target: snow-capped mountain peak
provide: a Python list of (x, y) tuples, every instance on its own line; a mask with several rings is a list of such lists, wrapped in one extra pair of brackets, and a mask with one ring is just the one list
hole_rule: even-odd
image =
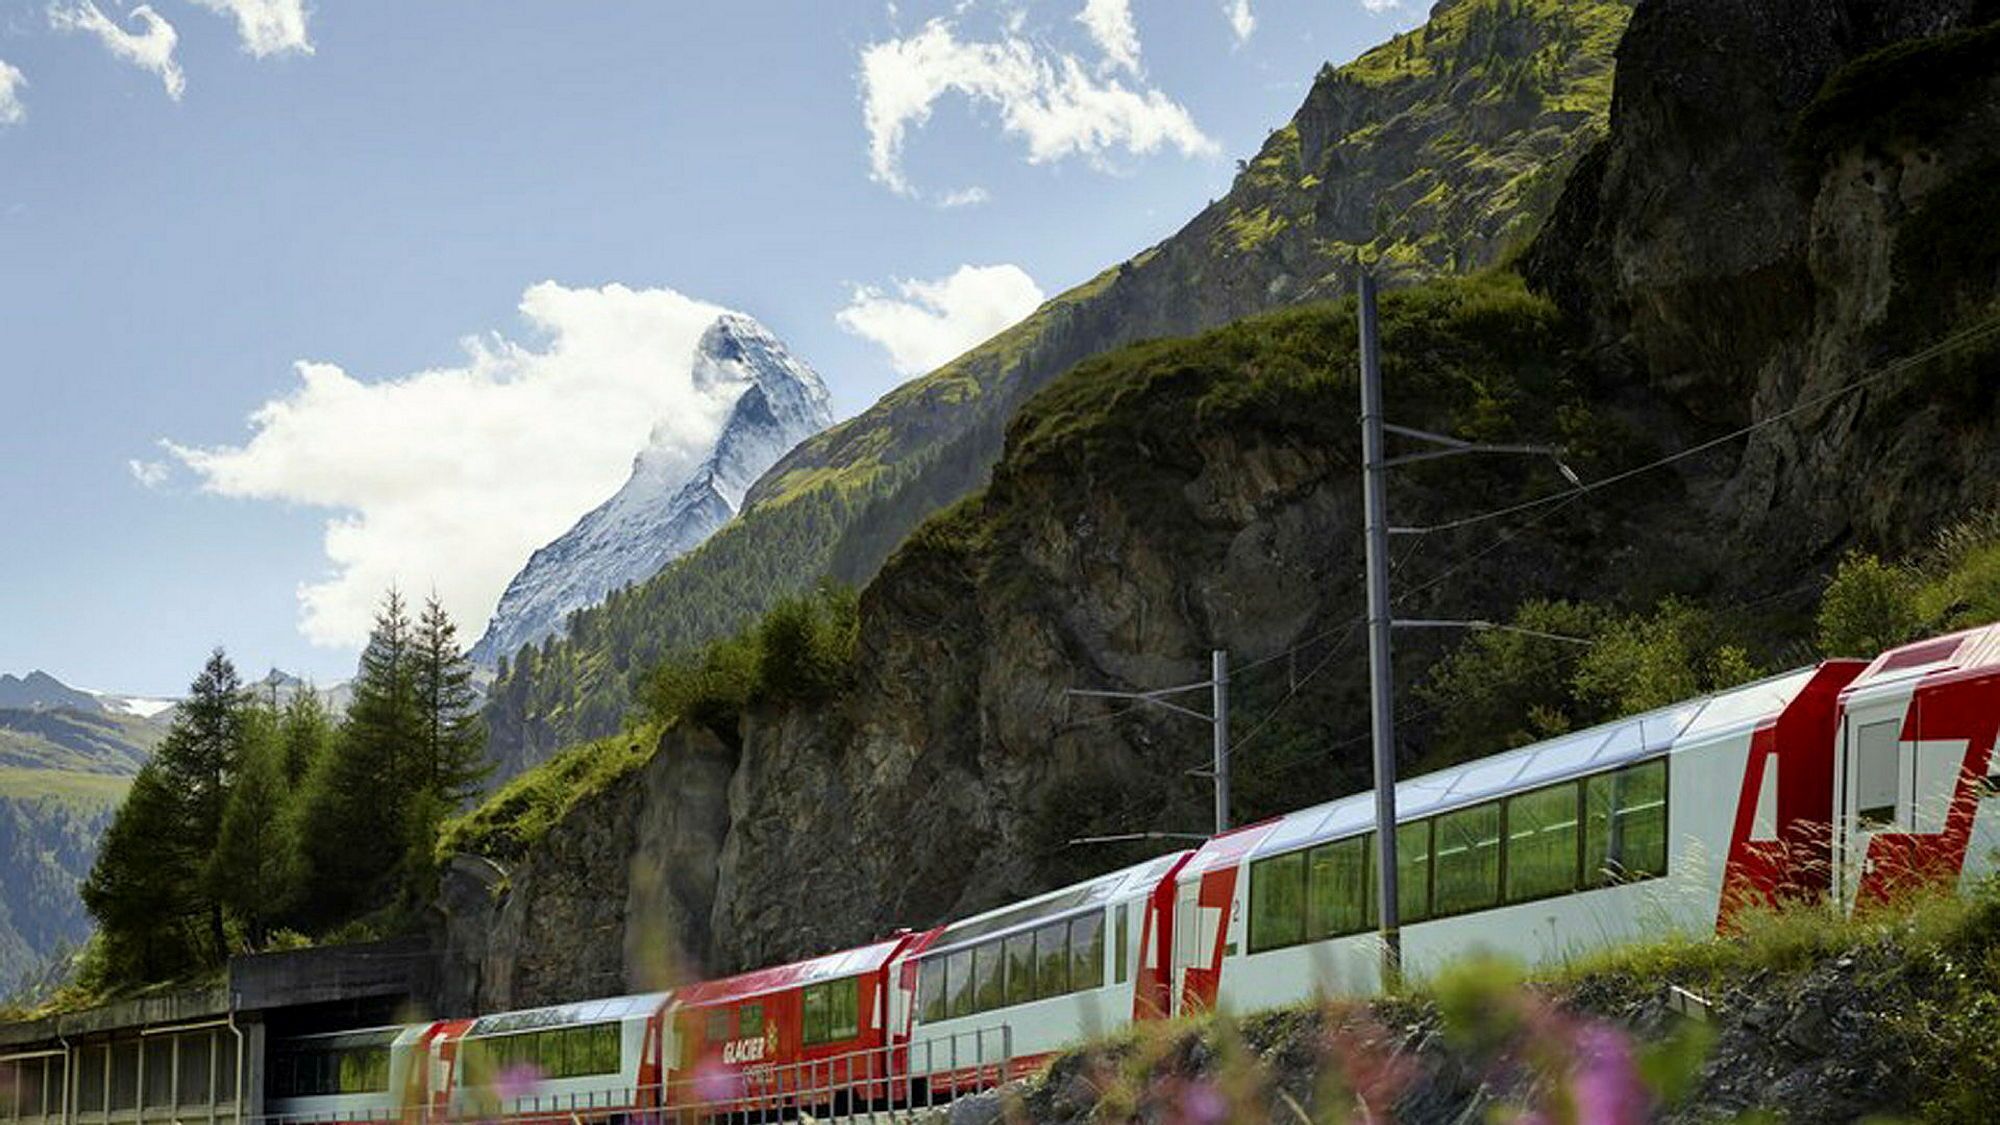
[(536, 551), (509, 584), (486, 631), (470, 654), (475, 661), (487, 665), (559, 630), (571, 612), (600, 602), (615, 589), (644, 579), (699, 544), (735, 514), (751, 484), (791, 448), (831, 423), (828, 394), (820, 377), (755, 320), (737, 313), (724, 313), (702, 334), (693, 356), (691, 379), (697, 390), (733, 401), (711, 444), (690, 473), (683, 427), (656, 423), (646, 447), (637, 453), (626, 485), (559, 538)]

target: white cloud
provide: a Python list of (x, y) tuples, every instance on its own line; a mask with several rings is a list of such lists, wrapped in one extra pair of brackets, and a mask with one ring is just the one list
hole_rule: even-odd
[(166, 482), (171, 472), (171, 466), (164, 462), (133, 459), (127, 461), (127, 467), (137, 482), (148, 489), (157, 489)]
[(0, 125), (18, 124), (26, 118), (25, 105), (20, 96), (20, 90), (28, 84), (20, 70), (0, 59)]
[(931, 371), (1029, 315), (1044, 299), (1043, 292), (1027, 273), (1011, 263), (984, 267), (964, 265), (947, 277), (931, 281), (897, 279), (895, 297), (875, 287), (858, 287), (835, 319), (845, 329), (886, 348), (896, 371), (909, 376)]
[(1122, 68), (1136, 77), (1140, 72), (1140, 44), (1129, 0), (1085, 0), (1084, 7), (1077, 17), (1106, 56), (1106, 63), (1113, 69)]
[(312, 54), (313, 48), (308, 38), (307, 17), (303, 0), (193, 0), (199, 5), (219, 14), (232, 16), (236, 19), (244, 50), (259, 58), (286, 53)]
[(377, 598), (391, 583), (416, 592), (435, 588), (454, 617), (476, 633), (525, 559), (624, 483), (634, 454), (653, 437), (663, 450), (680, 449), (690, 470), (712, 441), (738, 388), (701, 389), (691, 381), (692, 354), (702, 333), (723, 310), (668, 289), (570, 288), (546, 281), (525, 291), (521, 315), (545, 339), (532, 347), (496, 336), (467, 340), (465, 363), (372, 382), (360, 381), (330, 363), (300, 362), (298, 387), (259, 406), (250, 418), (251, 438), (240, 446), (190, 448), (169, 443), (169, 451), (197, 475), (204, 490), (225, 496), (283, 501), (334, 510), (323, 537), (331, 573), (300, 586), (301, 630), (316, 643), (351, 647), (364, 639)]
[(169, 97), (179, 101), (185, 88), (185, 77), (174, 57), (178, 37), (173, 25), (144, 3), (131, 11), (130, 19), (144, 26), (139, 31), (129, 30), (115, 23), (101, 11), (93, 0), (72, 0), (53, 4), (47, 9), (51, 25), (60, 30), (84, 31), (93, 34), (115, 55), (159, 76)]
[(949, 20), (933, 19), (917, 35), (870, 44), (861, 54), (861, 77), (872, 177), (900, 194), (916, 194), (900, 163), (909, 128), (925, 124), (935, 103), (951, 92), (997, 107), (1003, 131), (1026, 140), (1030, 163), (1046, 163), (1078, 154), (1099, 163), (1114, 148), (1142, 155), (1170, 147), (1190, 156), (1213, 156), (1220, 147), (1200, 130), (1186, 109), (1155, 88), (1132, 89), (1116, 78), (1095, 78), (1077, 57), (1043, 48), (1012, 32), (997, 42), (961, 42)]
[(938, 199), (938, 207), (951, 208), (980, 205), (990, 201), (991, 195), (985, 188), (975, 185), (967, 188), (943, 193)]
[[(1234, 36), (1239, 44), (1248, 40), (1254, 31), (1256, 22), (1251, 7), (1250, 0), (1225, 0), (1225, 12)], [(1378, 4), (1394, 4), (1399, 0), (1363, 0), (1363, 4), (1374, 10)]]

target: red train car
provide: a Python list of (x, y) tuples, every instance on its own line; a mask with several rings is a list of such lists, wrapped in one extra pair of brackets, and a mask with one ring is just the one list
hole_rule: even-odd
[(866, 946), (722, 979), (695, 983), (675, 991), (673, 1018), (676, 1066), (664, 1098), (666, 1111), (698, 1107), (702, 1115), (810, 1108), (839, 1114), (866, 1104), (887, 1104), (894, 1096), (893, 1081), (901, 1077), (909, 1030), (897, 970), (904, 956), (921, 948), (933, 935), (907, 933)]

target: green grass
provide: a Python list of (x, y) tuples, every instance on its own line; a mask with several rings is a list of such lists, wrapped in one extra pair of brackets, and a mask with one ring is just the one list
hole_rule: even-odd
[(470, 853), (505, 862), (521, 859), (575, 806), (607, 790), (651, 760), (659, 747), (659, 730), (646, 725), (625, 733), (572, 747), (516, 777), (480, 805), (445, 824), (440, 831), (436, 854), (442, 863), (455, 853)]
[(131, 785), (131, 777), (77, 771), (0, 767), (0, 799), (51, 800), (80, 811), (118, 805)]

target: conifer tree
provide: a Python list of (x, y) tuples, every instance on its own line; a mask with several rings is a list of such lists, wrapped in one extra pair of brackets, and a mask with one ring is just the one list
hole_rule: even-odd
[(458, 645), (456, 627), (434, 594), (427, 601), (417, 626), (415, 641), (418, 691), (423, 712), (424, 730), (417, 787), (437, 798), (440, 805), (449, 812), (474, 795), (491, 768), (484, 760), (485, 730), (478, 712), (479, 694), (472, 681), (472, 666)]
[(205, 906), (199, 893), (199, 858), (187, 844), (186, 806), (157, 759), (142, 767), (104, 836), (91, 871), (78, 890), (85, 905), (98, 924), (104, 979), (90, 984), (113, 985), (172, 979), (202, 966), (207, 959), (200, 939)]
[(336, 730), (335, 718), (312, 686), (307, 684), (286, 702), (278, 719), (279, 759), (287, 788), (302, 786), (317, 760), (328, 751)]
[(304, 878), (311, 889), (310, 901), (303, 904), (308, 921), (333, 924), (388, 904), (393, 877), (407, 851), (413, 775), (424, 739), (425, 724), (419, 693), (413, 629), (401, 596), (392, 589), (385, 597), (360, 662), (346, 719), (332, 745), (312, 769), (297, 830)]
[[(193, 851), (197, 871), (219, 840), (223, 811), (244, 738), (245, 701), (242, 680), (222, 649), (216, 648), (193, 683), (154, 759), (161, 767), (162, 779), (183, 806), (186, 829), (185, 846)], [(227, 952), (222, 904), (198, 885), (195, 890), (209, 918), (210, 961), (218, 964)]]
[(207, 863), (207, 875), (212, 894), (241, 926), (243, 937), (252, 949), (264, 946), (274, 921), (291, 898), (288, 880), (292, 868), (284, 759), (287, 750), (280, 736), (280, 716), (268, 707), (257, 706), (245, 716), (245, 738), (235, 778), (224, 810), (217, 844)]

